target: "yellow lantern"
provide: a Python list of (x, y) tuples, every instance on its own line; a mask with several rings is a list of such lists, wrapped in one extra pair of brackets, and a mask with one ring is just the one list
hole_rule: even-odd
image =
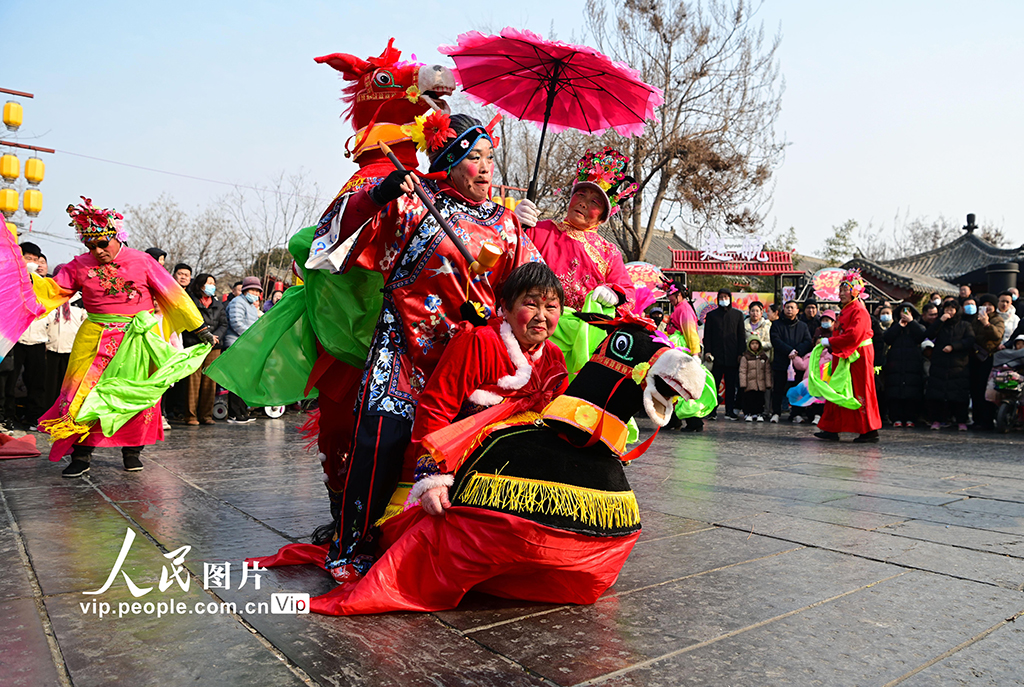
[(4, 188), (0, 190), (0, 212), (7, 216), (17, 212), (19, 203), (19, 194), (14, 188)]
[(29, 216), (34, 217), (41, 213), (43, 200), (41, 191), (37, 189), (32, 188), (24, 190), (22, 201), (22, 206), (24, 210)]
[(7, 228), (12, 234), (16, 243), (18, 234), (17, 229), (17, 225), (10, 222), (5, 222)]
[(19, 102), (9, 101), (4, 105), (3, 114), (3, 121), (9, 131), (15, 131), (19, 129), (23, 120), (23, 109)]
[(515, 210), (515, 209), (519, 202), (510, 196), (506, 196), (504, 203), (505, 207), (510, 210)]
[(43, 180), (45, 172), (45, 165), (41, 159), (37, 157), (30, 157), (26, 162), (24, 173), (26, 181), (31, 185), (36, 186)]
[(10, 153), (0, 155), (0, 176), (8, 182), (12, 182), (20, 176), (20, 162), (17, 156)]

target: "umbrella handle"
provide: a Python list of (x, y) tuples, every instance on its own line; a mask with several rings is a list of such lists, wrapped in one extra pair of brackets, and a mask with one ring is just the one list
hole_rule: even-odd
[[(428, 211), (437, 221), (448, 237), (455, 245), (466, 261), (467, 265), (471, 265), (475, 260), (465, 245), (436, 208), (422, 187), (418, 178), (413, 174), (414, 190)], [(398, 171), (407, 171), (405, 167), (386, 144), (381, 141), (380, 148), (389, 159)]]
[(558, 89), (558, 79), (563, 67), (562, 62), (556, 62), (552, 70), (551, 76), (548, 82), (546, 103), (542, 130), (538, 148), (533, 176), (528, 187), (527, 199), (535, 203), (537, 192), (536, 187), (539, 170), (540, 161), (549, 120), (550, 116)]

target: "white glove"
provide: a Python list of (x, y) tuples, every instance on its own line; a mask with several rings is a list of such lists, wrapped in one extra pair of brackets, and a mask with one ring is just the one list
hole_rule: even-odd
[(38, 268), (38, 264), (33, 262), (27, 262), (26, 267), (27, 271), (31, 274), (33, 273), (37, 273)]
[(532, 201), (525, 199), (517, 204), (514, 211), (521, 223), (524, 227), (531, 228), (535, 226), (539, 219), (539, 209)]
[(820, 341), (821, 345), (822, 344), (823, 348), (828, 348), (829, 346), (829, 340), (827, 337), (823, 337)]
[(614, 290), (604, 285), (600, 285), (594, 289), (591, 293), (594, 297), (595, 301), (604, 306), (613, 307), (617, 306), (619, 302), (619, 296)]

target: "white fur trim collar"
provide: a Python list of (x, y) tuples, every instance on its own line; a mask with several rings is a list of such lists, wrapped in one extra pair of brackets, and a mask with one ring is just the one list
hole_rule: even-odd
[(529, 381), (532, 374), (532, 366), (523, 353), (519, 343), (513, 334), (508, 321), (503, 321), (500, 326), (499, 332), (509, 354), (511, 360), (516, 369), (516, 373), (499, 378), (497, 384), (501, 389), (516, 390), (521, 388)]

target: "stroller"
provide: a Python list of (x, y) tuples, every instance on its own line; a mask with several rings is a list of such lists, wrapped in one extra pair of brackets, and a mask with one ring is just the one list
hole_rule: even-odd
[(1024, 428), (1024, 402), (1021, 395), (1024, 389), (1024, 350), (1007, 349), (998, 351), (993, 355), (993, 367), (986, 388), (985, 399), (999, 405), (996, 417), (996, 431), (1006, 433), (1013, 429)]

